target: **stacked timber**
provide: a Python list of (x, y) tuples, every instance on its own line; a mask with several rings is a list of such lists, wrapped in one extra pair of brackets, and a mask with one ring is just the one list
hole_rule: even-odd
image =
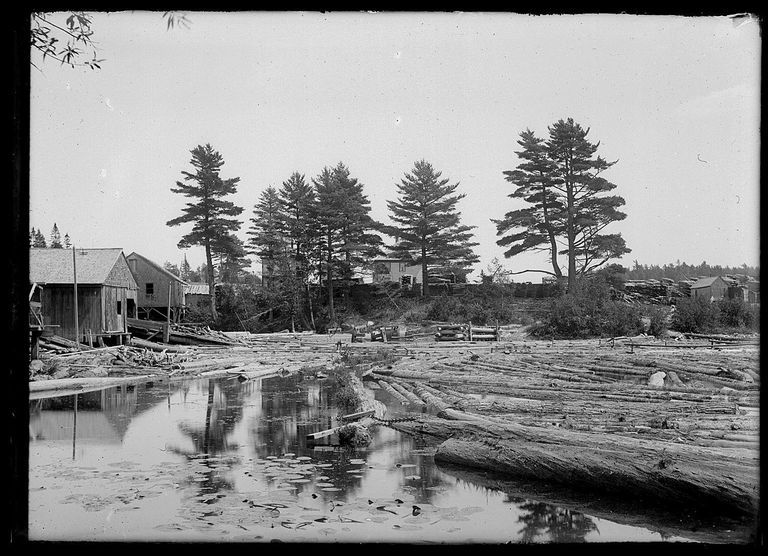
[(667, 298), (671, 295), (670, 291), (673, 286), (673, 282), (669, 279), (655, 280), (657, 279), (648, 279), (644, 280), (627, 280), (624, 284), (624, 296), (627, 301), (634, 301), (656, 303), (666, 303)]
[(436, 341), (462, 341), (467, 339), (467, 329), (466, 325), (460, 324), (445, 324), (437, 326), (437, 331), (435, 334)]
[(499, 327), (479, 326), (475, 326), (470, 322), (468, 326), (468, 335), (470, 341), (499, 341)]
[(63, 353), (91, 349), (91, 346), (55, 335), (50, 336), (44, 336), (39, 339), (39, 348), (57, 353)]
[(682, 280), (677, 283), (677, 288), (681, 293), (683, 297), (690, 297), (691, 293), (691, 287), (697, 280), (685, 279), (687, 280)]
[(246, 345), (245, 341), (240, 338), (228, 336), (221, 332), (213, 330), (209, 327), (189, 324), (179, 324), (140, 319), (128, 318), (127, 323), (128, 329), (135, 335), (144, 336), (144, 339), (155, 341), (164, 340), (173, 344), (198, 345)]

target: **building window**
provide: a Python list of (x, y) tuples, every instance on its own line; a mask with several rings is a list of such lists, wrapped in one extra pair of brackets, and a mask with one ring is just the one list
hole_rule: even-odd
[(154, 284), (152, 283), (146, 283), (146, 290), (145, 292), (147, 296), (152, 296), (154, 293)]
[(121, 315), (121, 302), (119, 299), (116, 303), (116, 309), (117, 315)]

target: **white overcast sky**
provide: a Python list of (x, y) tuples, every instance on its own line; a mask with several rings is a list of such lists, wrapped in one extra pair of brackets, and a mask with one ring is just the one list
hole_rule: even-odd
[[(480, 260), (473, 278), (497, 256), (510, 271), (549, 267), (544, 254), (504, 258), (491, 220), (520, 205), (506, 197), (513, 189), (502, 173), (516, 166), (517, 135), (528, 127), (544, 138), (551, 123), (570, 117), (591, 130), (588, 138), (600, 142), (599, 155), (619, 162), (606, 174), (626, 201), (627, 220), (612, 224), (605, 232), (621, 232), (632, 252), (618, 263), (661, 264), (678, 261), (727, 265), (759, 264), (759, 153), (761, 45), (759, 22), (751, 18), (612, 15), (531, 16), (499, 13), (404, 13), (190, 12), (191, 27), (167, 30), (161, 12), (93, 13), (94, 38), (103, 62), (100, 70), (74, 69), (48, 61), (31, 70), (30, 157), (30, 224), (48, 236), (54, 222), (79, 247), (117, 247), (138, 252), (160, 263), (182, 261), (177, 242), (190, 226), (169, 228), (164, 222), (179, 215), (187, 199), (170, 191), (184, 170), (190, 170), (190, 149), (208, 142), (225, 157), (221, 176), (242, 178), (234, 201), (244, 207), (242, 240), (259, 194), (270, 185), (278, 187), (296, 170), (311, 180), (325, 167), (344, 162), (365, 187), (376, 219), (387, 221), (386, 201), (396, 197), (396, 184), (421, 158), (428, 161), (468, 195), (458, 204), (465, 223), (475, 225)], [(202, 247), (185, 250), (193, 269), (205, 261)], [(542, 274), (527, 274), (514, 279), (538, 282)]]

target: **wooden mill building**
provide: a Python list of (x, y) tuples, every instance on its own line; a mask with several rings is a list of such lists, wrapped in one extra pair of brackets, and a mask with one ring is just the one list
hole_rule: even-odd
[(143, 319), (165, 321), (168, 317), (173, 322), (178, 322), (181, 317), (184, 307), (184, 287), (188, 284), (177, 276), (156, 263), (134, 252), (127, 256), (128, 263), (138, 285), (138, 318)]
[[(135, 316), (138, 286), (121, 248), (76, 248), (74, 258), (72, 249), (57, 249), (31, 248), (30, 253), (30, 304), (36, 308), (46, 328), (50, 328), (53, 334), (82, 342), (112, 338), (121, 343), (127, 332), (127, 317)], [(75, 330), (74, 301), (74, 288), (75, 278), (77, 283), (78, 331)]]
[(698, 280), (690, 286), (691, 297), (700, 297), (710, 301), (717, 301), (725, 299), (727, 295), (729, 284), (719, 276), (702, 278)]

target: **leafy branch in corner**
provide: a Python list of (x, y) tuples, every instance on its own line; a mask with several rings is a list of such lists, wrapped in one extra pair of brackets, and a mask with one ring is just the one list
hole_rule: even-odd
[[(97, 45), (93, 40), (92, 17), (89, 13), (80, 11), (59, 13), (47, 12), (35, 12), (31, 13), (30, 43), (32, 49), (40, 54), (42, 63), (48, 58), (56, 60), (62, 65), (67, 65), (73, 68), (78, 67), (87, 67), (93, 70), (100, 69), (104, 59), (97, 57), (98, 50)], [(191, 21), (184, 12), (168, 11), (163, 14), (168, 30), (178, 27), (190, 28)], [(31, 65), (40, 71), (39, 66), (33, 61)], [(65, 16), (67, 18), (62, 22), (57, 20)]]

